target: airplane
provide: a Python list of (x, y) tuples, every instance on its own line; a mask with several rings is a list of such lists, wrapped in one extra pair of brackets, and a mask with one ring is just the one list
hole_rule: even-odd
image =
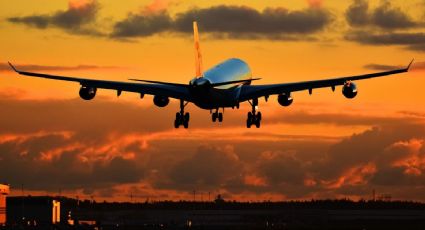
[(203, 72), (202, 59), (197, 22), (193, 21), (195, 56), (195, 77), (186, 84), (136, 79), (127, 79), (133, 82), (125, 82), (89, 79), (29, 72), (19, 70), (9, 62), (10, 67), (20, 75), (66, 81), (76, 82), (80, 84), (79, 96), (85, 100), (92, 100), (96, 95), (97, 89), (109, 89), (117, 91), (119, 97), (123, 91), (139, 93), (142, 99), (145, 94), (153, 95), (153, 103), (159, 107), (166, 107), (172, 98), (180, 101), (180, 111), (176, 113), (174, 124), (175, 129), (181, 126), (185, 128), (189, 127), (190, 114), (184, 110), (188, 103), (192, 103), (202, 109), (210, 110), (213, 122), (223, 122), (223, 114), (219, 109), (230, 108), (239, 108), (240, 103), (247, 102), (251, 105), (251, 111), (247, 113), (246, 127), (251, 129), (251, 126), (260, 127), (263, 114), (258, 110), (259, 98), (264, 97), (267, 102), (270, 95), (277, 95), (277, 101), (282, 106), (290, 106), (293, 102), (292, 92), (308, 90), (311, 96), (313, 89), (328, 87), (335, 91), (336, 86), (342, 85), (342, 94), (349, 99), (355, 98), (358, 92), (357, 87), (354, 81), (408, 72), (413, 61), (405, 68), (354, 76), (342, 77), (329, 79), (264, 85), (250, 85), (254, 81), (260, 80), (260, 78), (253, 78), (249, 65), (241, 59), (233, 58), (226, 60)]

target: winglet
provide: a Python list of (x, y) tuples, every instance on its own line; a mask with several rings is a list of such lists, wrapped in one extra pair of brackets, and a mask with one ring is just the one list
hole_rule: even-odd
[(8, 61), (9, 66), (16, 72), (19, 73), (19, 71), (9, 62)]
[(408, 72), (410, 68), (414, 61), (414, 59), (412, 59), (412, 60), (407, 67), (406, 69)]

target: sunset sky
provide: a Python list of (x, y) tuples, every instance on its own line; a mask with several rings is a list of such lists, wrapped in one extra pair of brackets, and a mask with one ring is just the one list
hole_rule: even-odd
[[(248, 1), (112, 0), (18, 0), (12, 1), (0, 0), (0, 182), (11, 183), (12, 195), (21, 195), (22, 184), (26, 194), (41, 195), (63, 195), (100, 200), (130, 200), (130, 194), (138, 201), (192, 199), (194, 189), (198, 200), (223, 194), (224, 198), (248, 201), (327, 198), (371, 199), (373, 189), (379, 194), (391, 194), (393, 198), (425, 201), (425, 45), (425, 0), (379, 0), (252, 0)], [(406, 65), (415, 57), (411, 72), (395, 76), (356, 82), (360, 92), (354, 100), (345, 99), (339, 87), (334, 93), (329, 88), (293, 94), (294, 102), (290, 107), (280, 107), (275, 95), (267, 102), (260, 100), (263, 121), (261, 129), (245, 129), (246, 114), (251, 107), (244, 105), (238, 110), (226, 109), (223, 123), (212, 123), (209, 112), (190, 105), (186, 108), (191, 114), (190, 130), (174, 129), (173, 122), (179, 105), (174, 101), (164, 108), (154, 107), (151, 95), (141, 100), (137, 94), (125, 93), (118, 99), (115, 91), (99, 90), (95, 100), (85, 102), (78, 97), (79, 84), (16, 76), (7, 66), (7, 60), (26, 70), (81, 77), (125, 81), (130, 78), (187, 83), (195, 76), (194, 54), (191, 27), (193, 19), (198, 21), (204, 67), (208, 68), (227, 58), (239, 57), (249, 64), (255, 77), (262, 77), (254, 84), (268, 84), (339, 77), (386, 70)]]

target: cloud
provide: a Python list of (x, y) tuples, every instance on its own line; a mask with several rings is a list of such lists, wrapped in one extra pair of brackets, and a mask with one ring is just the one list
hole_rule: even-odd
[(345, 39), (355, 41), (365, 44), (376, 45), (420, 45), (425, 42), (425, 33), (417, 32), (419, 33), (370, 33), (362, 31), (357, 31), (347, 35)]
[[(67, 66), (54, 66), (34, 65), (16, 65), (16, 66), (19, 70), (28, 71), (75, 71), (84, 70), (105, 69), (116, 69), (120, 67), (109, 66), (105, 66), (87, 65)], [(0, 72), (7, 71), (12, 71), (12, 70), (8, 63), (0, 63)]]
[(350, 41), (354, 41), (362, 44), (387, 46), (390, 45), (398, 45), (410, 50), (417, 51), (421, 51), (421, 52), (425, 51), (425, 33), (419, 32), (414, 32), (410, 33), (406, 32), (398, 32), (376, 33), (364, 31), (350, 31), (345, 35), (345, 39)]
[(114, 25), (113, 31), (110, 36), (114, 38), (118, 38), (141, 37), (150, 36), (154, 34), (163, 32), (169, 30), (172, 26), (172, 20), (170, 16), (165, 12), (159, 12), (161, 13), (149, 14), (145, 15), (137, 14), (129, 14), (126, 19), (118, 22)]
[(363, 197), (374, 188), (382, 192), (398, 190), (394, 197), (418, 199), (423, 199), (419, 193), (411, 194), (411, 188), (420, 191), (423, 184), (425, 172), (425, 133), (422, 116), (411, 117), (406, 111), (398, 117), (360, 117), (348, 114), (314, 114), (303, 112), (286, 113), (278, 120), (273, 118), (266, 124), (270, 127), (277, 123), (321, 125), (326, 124), (331, 126), (360, 125), (375, 126), (352, 136), (335, 138), (331, 140), (308, 136), (287, 135), (277, 136), (266, 129), (259, 133), (239, 130), (228, 132), (241, 124), (240, 113), (228, 113), (226, 123), (230, 128), (222, 132), (218, 129), (211, 129), (209, 116), (202, 120), (204, 113), (193, 111), (192, 116), (197, 128), (186, 131), (172, 128), (173, 113), (168, 109), (159, 109), (97, 98), (90, 102), (73, 99), (67, 100), (47, 100), (39, 101), (14, 98), (15, 93), (6, 98), (0, 99), (0, 105), (3, 109), (0, 115), (0, 166), (4, 180), (16, 186), (22, 184), (30, 191), (56, 192), (60, 189), (76, 193), (93, 194), (111, 199), (131, 191), (139, 191), (140, 198), (150, 196), (159, 199), (178, 199), (191, 197), (192, 191), (222, 193), (228, 198), (251, 199), (312, 198)]
[(349, 7), (345, 14), (346, 18), (346, 19), (351, 26), (363, 26), (368, 24), (369, 22), (368, 8), (369, 6), (368, 2), (363, 0), (354, 0), (352, 4)]
[(365, 27), (370, 26), (388, 30), (399, 29), (405, 29), (417, 27), (419, 24), (411, 19), (409, 15), (398, 8), (393, 7), (390, 1), (382, 1), (380, 5), (371, 12), (369, 10), (369, 3), (364, 0), (354, 0), (345, 13), (346, 19), (350, 26), (357, 27)]
[[(23, 184), (26, 189), (33, 190), (56, 191), (60, 189), (75, 189), (104, 188), (116, 184), (133, 182), (137, 182), (143, 178), (143, 168), (131, 159), (126, 159), (122, 156), (115, 156), (110, 159), (103, 157), (88, 159), (84, 156), (101, 154), (103, 152), (98, 150), (92, 152), (87, 150), (87, 146), (81, 145), (75, 145), (68, 135), (57, 133), (43, 133), (35, 135), (29, 135), (25, 138), (19, 137), (9, 140), (0, 142), (0, 166), (2, 169), (2, 176), (8, 180), (8, 182), (14, 185)], [(51, 157), (47, 156), (51, 153), (59, 153)]]
[(368, 64), (364, 66), (364, 68), (374, 70), (383, 71), (387, 71), (397, 69), (403, 68), (404, 66), (385, 65), (381, 64)]
[(333, 21), (333, 17), (327, 10), (319, 8), (308, 8), (304, 10), (291, 11), (283, 8), (267, 8), (260, 12), (255, 9), (244, 6), (217, 5), (212, 7), (200, 9), (196, 8), (177, 14), (173, 20), (166, 11), (161, 11), (155, 14), (148, 14), (144, 13), (134, 14), (129, 14), (126, 19), (116, 23), (111, 36), (115, 38), (125, 38), (149, 36), (154, 34), (163, 32), (182, 33), (192, 33), (192, 21), (197, 20), (202, 32), (209, 33), (218, 33), (225, 37), (231, 37), (243, 39), (256, 39), (258, 38), (279, 39), (291, 37), (287, 35), (302, 35), (315, 33), (323, 30)]
[[(368, 64), (364, 66), (364, 68), (373, 70), (384, 71), (398, 69), (406, 67), (407, 66), (393, 65), (387, 65), (379, 64), (371, 63), (373, 64)], [(425, 62), (414, 62), (411, 67), (410, 71), (421, 71), (425, 70)]]
[(239, 177), (242, 167), (238, 157), (230, 146), (221, 148), (208, 145), (199, 146), (194, 155), (180, 161), (170, 168), (166, 173), (166, 177), (159, 181), (155, 180), (154, 182), (157, 188), (165, 188), (189, 191), (195, 189), (207, 190), (216, 189), (232, 181), (234, 177)]
[(67, 10), (58, 11), (52, 14), (36, 15), (25, 16), (19, 17), (11, 17), (7, 19), (10, 23), (22, 24), (40, 29), (45, 29), (50, 27), (54, 27), (62, 29), (70, 33), (84, 34), (89, 35), (99, 35), (99, 32), (92, 27), (90, 27), (90, 24), (94, 23), (99, 9), (99, 5), (96, 0), (92, 0), (84, 3), (79, 3), (70, 1)]
[(347, 10), (345, 16), (348, 23), (352, 28), (346, 33), (345, 38), (347, 40), (356, 42), (361, 44), (372, 45), (383, 45), (387, 46), (392, 45), (397, 45), (409, 50), (420, 51), (425, 51), (425, 35), (421, 32), (410, 32), (409, 30), (420, 28), (424, 26), (424, 23), (415, 20), (410, 17), (408, 13), (404, 12), (401, 8), (393, 7), (390, 1), (382, 1), (379, 6), (372, 10), (369, 9), (369, 3), (364, 0), (354, 0), (353, 2)]
[(327, 10), (321, 7), (323, 1), (315, 0), (308, 0), (309, 7), (302, 10), (290, 10), (283, 8), (267, 8), (261, 11), (246, 6), (220, 5), (204, 8), (194, 8), (172, 15), (168, 13), (167, 8), (177, 4), (173, 1), (155, 0), (136, 13), (129, 13), (126, 18), (114, 23), (111, 32), (107, 34), (99, 31), (95, 26), (97, 14), (100, 7), (96, 0), (77, 4), (70, 2), (67, 10), (60, 11), (50, 14), (13, 17), (7, 19), (10, 23), (21, 24), (40, 29), (53, 27), (62, 29), (69, 33), (98, 36), (105, 36), (120, 40), (128, 40), (132, 38), (150, 36), (161, 33), (178, 34), (192, 34), (192, 21), (197, 20), (202, 31), (216, 38), (255, 39), (286, 40), (314, 40), (310, 35), (323, 31), (334, 21), (333, 15)]
[(166, 11), (169, 7), (173, 6), (178, 5), (178, 2), (175, 0), (153, 0), (151, 3), (144, 6), (142, 12), (145, 14), (154, 14)]
[(307, 2), (311, 8), (321, 8), (323, 4), (323, 0), (307, 0)]

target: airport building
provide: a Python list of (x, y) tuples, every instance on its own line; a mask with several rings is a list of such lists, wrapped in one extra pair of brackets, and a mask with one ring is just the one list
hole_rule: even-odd
[(37, 225), (41, 225), (56, 224), (60, 223), (61, 211), (61, 205), (60, 201), (53, 199), (55, 198), (42, 196), (37, 197), (29, 196), (24, 196), (22, 197), (8, 197), (6, 201), (7, 205), (7, 223), (13, 225), (20, 224), (36, 226)]
[(9, 185), (0, 184), (0, 226), (5, 225), (6, 223), (6, 197), (9, 193)]

